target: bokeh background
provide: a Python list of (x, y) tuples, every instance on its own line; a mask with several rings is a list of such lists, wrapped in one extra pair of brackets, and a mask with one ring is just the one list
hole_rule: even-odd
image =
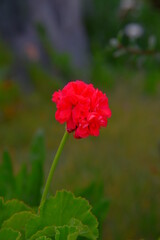
[(63, 188), (77, 192), (94, 185), (92, 191), (96, 193), (98, 184), (104, 188), (104, 195), (110, 203), (109, 209), (105, 219), (103, 230), (103, 239), (157, 239), (160, 235), (160, 84), (160, 0), (81, 0), (28, 0), (24, 1), (18, 0), (0, 0), (0, 153), (7, 147), (13, 159), (15, 175), (23, 162), (27, 162), (29, 149), (32, 137), (38, 129), (42, 129), (45, 135), (46, 153), (45, 171), (46, 175), (64, 131), (64, 126), (57, 123), (54, 117), (55, 107), (51, 100), (52, 93), (56, 90), (63, 87), (68, 81), (79, 79), (92, 83), (107, 94), (112, 112), (112, 116), (109, 120), (107, 128), (102, 129), (99, 137), (90, 137), (86, 139), (76, 140), (71, 135), (66, 146), (55, 174), (52, 188), (53, 192)]

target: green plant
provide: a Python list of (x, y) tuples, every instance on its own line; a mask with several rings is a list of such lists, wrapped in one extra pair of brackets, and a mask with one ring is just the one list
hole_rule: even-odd
[(56, 197), (50, 197), (41, 207), (38, 214), (32, 209), (26, 205), (22, 202), (17, 200), (12, 200), (4, 202), (2, 198), (0, 198), (0, 239), (7, 240), (14, 239), (12, 240), (39, 239), (65, 239), (70, 239), (75, 240), (79, 237), (83, 237), (83, 239), (97, 239), (98, 235), (97, 225), (98, 224), (94, 216), (92, 215), (90, 206), (86, 200), (81, 198), (75, 198), (72, 193), (64, 191), (57, 192)]
[[(78, 139), (88, 137), (89, 135), (98, 136), (100, 128), (107, 126), (107, 119), (111, 117), (111, 111), (109, 107), (107, 95), (95, 87), (91, 84), (87, 84), (79, 80), (68, 83), (63, 89), (56, 92), (52, 95), (52, 101), (56, 103), (57, 110), (55, 116), (57, 121), (61, 123), (67, 122), (65, 132), (54, 158), (41, 196), (41, 188), (43, 177), (44, 147), (43, 135), (39, 132), (34, 140), (31, 149), (31, 156), (30, 156), (32, 168), (30, 172), (26, 171), (26, 167), (23, 167), (17, 177), (14, 176), (10, 157), (8, 152), (4, 152), (1, 168), (2, 177), (0, 182), (2, 186), (1, 193), (6, 199), (17, 197), (24, 200), (35, 208), (29, 207), (19, 200), (12, 200), (6, 201), (0, 197), (0, 237), (4, 239), (14, 239), (29, 240), (44, 239), (67, 240), (85, 239), (96, 240), (99, 235), (97, 218), (92, 213), (88, 201), (80, 197), (75, 197), (71, 192), (63, 191), (57, 192), (55, 196), (48, 197), (54, 173), (64, 146), (71, 132), (74, 132), (74, 137)], [(95, 205), (94, 210), (102, 223), (104, 216), (98, 212), (104, 209), (104, 214), (108, 208), (108, 203), (104, 199)], [(90, 188), (91, 198), (96, 199), (93, 193), (93, 188)], [(100, 193), (103, 193), (100, 187)], [(39, 202), (40, 196), (42, 201)]]
[[(72, 239), (97, 239), (98, 235), (98, 223), (91, 211), (91, 207), (85, 198), (76, 197), (70, 192), (64, 191), (60, 191), (53, 197), (49, 197), (46, 201), (42, 201), (38, 211), (37, 207), (39, 204), (41, 196), (41, 191), (43, 180), (43, 166), (45, 155), (44, 138), (43, 134), (40, 130), (35, 136), (32, 143), (30, 157), (31, 170), (28, 172), (26, 165), (23, 164), (17, 175), (14, 175), (10, 155), (6, 150), (3, 154), (3, 160), (0, 169), (0, 193), (3, 197), (0, 198), (0, 239), (7, 240), (20, 240), (35, 239), (40, 240), (55, 239), (59, 240)], [(19, 200), (22, 200), (32, 206), (32, 208)], [(12, 198), (18, 198), (13, 200)]]
[(0, 195), (4, 197), (5, 200), (16, 198), (23, 201), (31, 206), (38, 206), (39, 202), (40, 202), (42, 186), (43, 182), (43, 167), (45, 156), (44, 136), (42, 131), (39, 131), (35, 136), (32, 142), (31, 147), (29, 162), (31, 164), (31, 168), (29, 172), (26, 165), (27, 164), (23, 164), (20, 169), (16, 176), (13, 170), (13, 169), (10, 155), (9, 155), (8, 151), (4, 151), (2, 160), (2, 164), (0, 166)]

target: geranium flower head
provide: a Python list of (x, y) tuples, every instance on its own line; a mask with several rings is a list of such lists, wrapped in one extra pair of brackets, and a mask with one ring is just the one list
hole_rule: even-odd
[(68, 132), (74, 132), (74, 138), (84, 138), (90, 135), (95, 136), (99, 136), (99, 131), (101, 127), (107, 127), (107, 121), (111, 116), (111, 111), (109, 107), (108, 100), (107, 96), (98, 89), (95, 89), (92, 84), (87, 84), (80, 80), (70, 82), (61, 90), (54, 92), (52, 96), (52, 101), (56, 103), (57, 110), (55, 114), (56, 120), (62, 124), (66, 123)]

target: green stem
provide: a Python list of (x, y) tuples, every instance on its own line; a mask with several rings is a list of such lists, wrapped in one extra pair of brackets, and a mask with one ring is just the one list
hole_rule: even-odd
[(47, 197), (48, 192), (50, 187), (54, 172), (55, 172), (55, 169), (57, 165), (59, 158), (62, 152), (64, 146), (69, 135), (69, 134), (66, 130), (64, 134), (64, 135), (61, 141), (58, 149), (55, 156), (51, 167), (50, 170), (46, 183), (43, 193), (41, 200), (40, 206), (41, 208), (41, 206), (45, 201)]

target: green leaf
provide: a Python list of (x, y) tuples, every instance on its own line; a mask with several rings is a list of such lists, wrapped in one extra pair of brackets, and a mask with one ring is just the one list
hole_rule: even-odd
[(11, 229), (1, 229), (0, 232), (0, 239), (3, 240), (19, 240), (21, 236), (21, 234), (20, 233), (15, 231)]
[(69, 223), (69, 225), (59, 226), (58, 227), (53, 225), (54, 226), (50, 226), (43, 228), (43, 229), (36, 232), (30, 239), (31, 240), (35, 240), (36, 238), (45, 235), (43, 236), (51, 237), (55, 236), (55, 239), (63, 240), (64, 239), (70, 239), (72, 240), (77, 239), (78, 236), (82, 236), (88, 238), (88, 239), (92, 239), (93, 238), (92, 234), (89, 229), (88, 226), (83, 225), (80, 220), (75, 219), (71, 219), (71, 220)]
[(28, 203), (29, 203), (33, 206), (38, 206), (40, 202), (41, 196), (41, 191), (43, 183), (43, 165), (45, 157), (45, 151), (44, 136), (42, 131), (39, 131), (35, 136), (32, 143), (31, 148), (30, 161), (32, 165), (31, 173), (29, 174), (28, 181), (28, 185), (27, 190), (28, 188), (27, 195), (29, 196)]
[(5, 197), (5, 199), (7, 199), (12, 198), (14, 193), (15, 183), (13, 173), (12, 164), (10, 156), (8, 152), (9, 151), (4, 151), (3, 155), (3, 159), (2, 163), (0, 167), (0, 195)]
[(10, 218), (10, 217), (16, 213), (24, 211), (30, 211), (30, 208), (22, 202), (15, 199), (7, 201), (8, 202), (4, 202), (2, 198), (0, 198), (0, 228), (4, 221), (5, 221)]
[(30, 161), (33, 162), (39, 162), (43, 163), (45, 158), (45, 148), (44, 139), (44, 135), (42, 130), (39, 130), (35, 135), (32, 142), (31, 146)]
[[(28, 177), (27, 168), (26, 164), (22, 164), (20, 171), (18, 173), (15, 178), (16, 184), (16, 191), (15, 193), (17, 198), (22, 200), (28, 203), (27, 198), (28, 200), (27, 190), (26, 192), (27, 186), (27, 181)], [(25, 192), (24, 190), (25, 188)]]
[(48, 226), (42, 229), (43, 230), (38, 230), (35, 234), (31, 235), (33, 236), (28, 239), (33, 240), (37, 239), (37, 238), (42, 236), (51, 237), (55, 236), (56, 232), (56, 227), (54, 226)]
[(108, 200), (104, 198), (103, 198), (99, 200), (100, 201), (96, 203), (98, 204), (95, 204), (93, 209), (93, 213), (97, 218), (100, 223), (103, 223), (106, 218), (109, 208), (110, 203), (109, 200)]
[[(47, 235), (48, 237), (52, 237), (56, 234), (57, 238), (61, 239), (61, 234), (67, 233), (70, 239), (77, 239), (70, 236), (76, 236), (76, 234), (81, 236), (85, 236), (86, 238), (95, 240), (98, 236), (98, 229), (97, 231), (98, 224), (96, 219), (91, 212), (91, 207), (86, 200), (79, 197), (75, 198), (73, 194), (69, 192), (65, 191), (61, 191), (56, 193), (56, 197), (49, 197), (43, 205), (40, 210), (40, 214), (29, 221), (26, 227), (26, 237), (32, 239), (32, 236), (39, 237), (35, 235), (39, 232), (44, 235), (48, 234)], [(44, 234), (44, 230), (47, 231), (46, 234)], [(68, 228), (60, 228), (65, 226)], [(51, 235), (47, 232), (50, 231)]]
[[(55, 237), (56, 240), (63, 240), (65, 239), (76, 240), (78, 236), (82, 236), (85, 237), (86, 232), (88, 235), (88, 227), (81, 224), (81, 227), (77, 226), (70, 226), (66, 225), (61, 227), (49, 226), (44, 228), (44, 229), (39, 231), (33, 235), (30, 239), (30, 240), (34, 240), (41, 236), (45, 235), (47, 237)], [(85, 230), (86, 228), (87, 230), (87, 231)]]
[(38, 240), (53, 240), (50, 238), (45, 237), (47, 236), (42, 236), (38, 238), (35, 239)]
[[(83, 223), (79, 220), (74, 218), (72, 218), (69, 224), (70, 226), (74, 226), (75, 230), (74, 231), (74, 237), (76, 233), (78, 233), (77, 236), (79, 235), (89, 239), (94, 239), (93, 233), (91, 231), (89, 227), (89, 226), (82, 224)], [(71, 234), (70, 232), (71, 236), (73, 235), (72, 231)]]
[(13, 230), (17, 230), (15, 231), (21, 232), (22, 236), (21, 235), (21, 239), (25, 239), (25, 227), (27, 223), (33, 216), (32, 212), (26, 211), (22, 212), (16, 213), (15, 214), (11, 216), (8, 220), (4, 221), (2, 225), (2, 228), (11, 228)]
[(75, 227), (72, 227), (65, 226), (61, 227), (58, 227), (56, 230), (55, 240), (65, 240), (63, 239), (72, 240), (76, 240), (79, 234), (79, 233)]

